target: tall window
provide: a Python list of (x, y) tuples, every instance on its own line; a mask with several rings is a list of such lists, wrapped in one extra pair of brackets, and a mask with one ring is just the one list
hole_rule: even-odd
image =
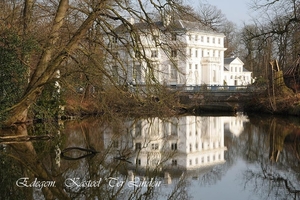
[(172, 41), (176, 41), (177, 40), (177, 36), (176, 33), (172, 33), (171, 35), (171, 39)]
[(171, 127), (171, 135), (178, 135), (178, 123), (176, 119), (173, 121), (172, 120)]
[(204, 38), (205, 37), (201, 36), (201, 42), (204, 42)]
[(114, 36), (112, 39), (112, 43), (117, 43), (118, 39), (118, 37)]
[(195, 35), (195, 41), (198, 41), (198, 35)]
[(141, 81), (141, 65), (135, 65), (133, 69), (133, 76), (137, 82), (140, 81)]
[(172, 78), (170, 79), (176, 82), (177, 80), (177, 70), (175, 66), (171, 66), (171, 71), (170, 69), (171, 73), (170, 72), (171, 76), (170, 74), (171, 77), (169, 78)]
[(135, 52), (135, 58), (140, 58), (141, 56), (141, 52), (137, 50)]
[(159, 148), (159, 144), (157, 143), (152, 143), (151, 148), (153, 150), (158, 150)]
[(172, 143), (171, 146), (172, 151), (173, 150), (177, 150), (177, 143)]
[(115, 140), (112, 142), (112, 147), (115, 148), (119, 148), (119, 141)]
[(141, 136), (142, 126), (142, 122), (140, 119), (137, 123), (136, 121), (135, 128), (135, 136)]
[(114, 59), (117, 59), (119, 54), (118, 52), (112, 52), (112, 55)]
[(152, 40), (155, 41), (157, 41), (159, 38), (159, 36), (155, 34), (152, 35)]
[(176, 56), (177, 58), (177, 50), (176, 49), (172, 49), (171, 52), (171, 57), (175, 58)]
[(172, 160), (172, 164), (173, 166), (177, 166), (177, 160)]
[(211, 42), (210, 41), (210, 38), (208, 36), (207, 38), (207, 43)]
[(196, 48), (195, 52), (195, 56), (197, 59), (198, 55), (198, 50)]
[(158, 56), (158, 50), (151, 50), (151, 57), (153, 58), (157, 58)]
[(216, 70), (213, 70), (213, 81), (216, 82)]
[(112, 66), (112, 75), (115, 81), (118, 81), (119, 76), (118, 75), (118, 66)]
[(136, 151), (137, 150), (141, 150), (141, 143), (136, 143), (135, 146)]

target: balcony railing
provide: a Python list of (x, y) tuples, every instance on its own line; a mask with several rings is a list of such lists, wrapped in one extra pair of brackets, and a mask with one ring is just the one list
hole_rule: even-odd
[(221, 58), (217, 57), (204, 57), (201, 59), (201, 63), (221, 63)]

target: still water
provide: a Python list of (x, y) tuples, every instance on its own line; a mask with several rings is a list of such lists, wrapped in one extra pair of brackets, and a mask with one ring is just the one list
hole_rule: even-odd
[(227, 199), (233, 200), (290, 199), (298, 199), (300, 195), (300, 179), (299, 152), (300, 120), (296, 118), (288, 118), (269, 116), (247, 116), (239, 113), (235, 116), (184, 116), (168, 118), (145, 118), (133, 119), (112, 117), (108, 119), (93, 118), (76, 121), (69, 121), (61, 123), (57, 126), (46, 124), (33, 127), (20, 126), (16, 132), (6, 131), (1, 133), (1, 137), (8, 134), (33, 135), (53, 135), (52, 139), (22, 142), (1, 142), (0, 147), (0, 173), (1, 177), (0, 194), (0, 199), (141, 199), (200, 199), (204, 200)]

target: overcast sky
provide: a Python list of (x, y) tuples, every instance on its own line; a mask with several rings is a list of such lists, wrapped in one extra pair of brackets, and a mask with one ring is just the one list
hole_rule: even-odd
[[(233, 22), (240, 26), (241, 25), (243, 25), (243, 22), (248, 23), (251, 19), (250, 15), (252, 14), (249, 6), (251, 2), (251, 0), (203, 0), (201, 1), (215, 6), (222, 11), (223, 14), (225, 14), (228, 20)], [(187, 4), (193, 6), (196, 10), (199, 5), (199, 0), (184, 0)]]

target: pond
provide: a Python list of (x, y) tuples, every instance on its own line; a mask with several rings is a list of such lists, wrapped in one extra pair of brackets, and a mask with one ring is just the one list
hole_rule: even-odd
[[(80, 120), (60, 122), (57, 126), (50, 124), (39, 124), (33, 127), (20, 126), (13, 134), (51, 136), (44, 140), (16, 141), (1, 141), (0, 146), (0, 173), (1, 177), (0, 194), (0, 199), (131, 199), (201, 199), (205, 200), (224, 199), (238, 200), (243, 199), (259, 200), (264, 199), (297, 199), (300, 195), (299, 139), (300, 133), (299, 118), (249, 115), (238, 112), (236, 116), (184, 116), (168, 118), (120, 118), (116, 117), (104, 118), (91, 118)], [(1, 133), (2, 138), (13, 132), (6, 130)]]

